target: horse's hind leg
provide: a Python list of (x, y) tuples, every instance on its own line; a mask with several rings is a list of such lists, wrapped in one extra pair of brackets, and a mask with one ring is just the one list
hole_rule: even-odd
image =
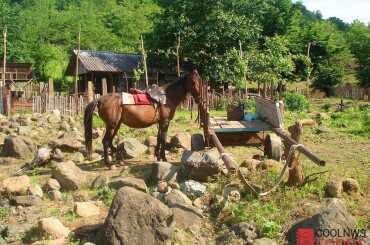
[(167, 133), (169, 126), (169, 120), (165, 120), (162, 127), (161, 132), (161, 144), (159, 158), (164, 161), (168, 161), (167, 160), (165, 156), (165, 149)]
[(106, 131), (102, 141), (104, 150), (104, 159), (105, 165), (111, 169), (115, 168), (114, 167), (114, 166), (111, 162), (111, 161), (109, 157), (109, 149), (110, 147), (112, 151), (117, 151), (117, 150), (113, 145), (112, 143), (114, 135), (116, 135), (113, 133), (117, 130), (115, 128), (107, 127), (106, 126)]

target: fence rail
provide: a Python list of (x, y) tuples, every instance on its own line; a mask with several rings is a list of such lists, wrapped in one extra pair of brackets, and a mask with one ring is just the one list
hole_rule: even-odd
[(332, 89), (332, 91), (333, 95), (336, 96), (343, 98), (363, 99), (368, 100), (369, 100), (370, 92), (370, 88), (364, 88), (356, 86), (339, 86)]

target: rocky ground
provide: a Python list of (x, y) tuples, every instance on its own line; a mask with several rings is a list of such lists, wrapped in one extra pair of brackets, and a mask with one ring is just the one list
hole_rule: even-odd
[[(289, 217), (296, 215), (295, 219), (284, 224), (278, 224), (277, 208), (267, 212), (264, 207), (272, 207), (269, 199), (255, 199), (244, 188), (238, 179), (227, 171), (215, 150), (207, 151), (191, 151), (192, 138), (189, 133), (177, 131), (169, 140), (168, 162), (155, 162), (152, 158), (153, 148), (156, 142), (155, 137), (149, 136), (143, 143), (133, 138), (118, 141), (118, 148), (125, 157), (126, 167), (119, 166), (116, 170), (110, 170), (101, 163), (102, 150), (100, 144), (104, 131), (100, 128), (94, 128), (95, 154), (87, 160), (84, 145), (82, 121), (77, 118), (60, 115), (58, 110), (49, 115), (31, 114), (18, 114), (0, 119), (0, 142), (3, 142), (0, 160), (0, 244), (189, 244), (294, 244), (297, 229), (311, 227), (317, 229), (368, 228), (350, 213), (351, 208), (342, 197), (368, 195), (368, 192), (361, 192), (361, 187), (355, 178), (332, 178), (325, 186), (325, 194), (318, 199), (307, 202), (307, 198), (296, 199), (294, 204), (300, 202), (305, 211), (293, 210), (284, 210)], [(246, 155), (246, 150), (230, 149), (247, 180), (258, 181), (261, 176), (271, 176), (275, 178), (280, 171), (282, 165), (272, 160), (251, 160), (253, 153)], [(277, 195), (294, 195), (294, 190), (279, 190)], [(23, 166), (28, 163), (33, 169), (15, 173)], [(255, 207), (255, 217), (246, 209)], [(202, 142), (193, 142), (198, 147), (202, 147)], [(305, 194), (309, 192), (299, 191), (296, 195)], [(261, 209), (264, 213), (261, 217), (257, 217)], [(280, 229), (274, 230), (275, 225), (279, 225)], [(370, 214), (366, 209), (361, 213)]]

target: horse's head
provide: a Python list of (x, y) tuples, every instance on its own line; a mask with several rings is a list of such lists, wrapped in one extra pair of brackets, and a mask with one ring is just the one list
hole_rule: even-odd
[(186, 90), (191, 94), (194, 99), (196, 103), (199, 103), (200, 95), (200, 89), (202, 82), (201, 78), (197, 70), (195, 68), (192, 72), (187, 75), (186, 84)]

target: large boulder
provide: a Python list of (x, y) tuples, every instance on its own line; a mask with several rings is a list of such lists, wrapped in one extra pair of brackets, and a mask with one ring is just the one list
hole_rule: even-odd
[(170, 183), (176, 182), (178, 173), (179, 171), (179, 167), (176, 165), (171, 164), (167, 162), (161, 162), (154, 162), (152, 165), (152, 174), (151, 176), (153, 181), (157, 182), (162, 180), (167, 182)]
[(4, 194), (8, 194), (12, 195), (21, 193), (26, 191), (30, 185), (30, 177), (26, 175), (22, 175), (22, 176), (11, 177), (3, 180), (1, 185), (1, 182), (0, 185), (0, 193)]
[(52, 171), (52, 178), (56, 179), (59, 183), (62, 190), (75, 190), (79, 189), (87, 184), (88, 181), (88, 177), (85, 172), (76, 166), (72, 161), (67, 161), (69, 162), (64, 162), (57, 164), (57, 165)]
[(171, 146), (178, 148), (190, 149), (191, 147), (191, 137), (190, 133), (185, 132), (182, 132), (178, 133), (174, 136), (171, 138), (170, 142)]
[(177, 204), (171, 204), (173, 205), (169, 205), (169, 207), (173, 214), (176, 228), (182, 229), (185, 230), (194, 225), (201, 225), (201, 224), (203, 220), (203, 216), (195, 207)]
[(139, 244), (167, 244), (169, 243), (173, 233), (173, 228), (171, 225), (173, 221), (173, 214), (169, 208), (155, 198), (147, 194), (130, 187), (124, 187), (119, 190), (114, 198), (104, 225), (103, 234), (104, 244), (124, 244), (128, 245)]
[[(296, 244), (297, 234), (299, 237), (298, 231), (304, 229), (311, 229), (314, 237), (315, 243), (319, 243), (320, 240), (324, 242), (324, 240), (333, 239), (349, 239), (349, 237), (344, 236), (343, 231), (349, 229), (353, 231), (356, 227), (356, 219), (346, 211), (345, 204), (337, 199), (329, 199), (329, 201), (322, 210), (317, 213), (316, 214), (297, 223), (290, 228), (287, 234), (287, 240), (293, 244)], [(325, 231), (323, 230), (334, 231), (338, 232), (333, 232), (326, 235), (322, 234), (317, 231)]]
[(141, 191), (146, 192), (147, 190), (147, 186), (144, 180), (132, 177), (126, 176), (119, 176), (121, 177), (114, 178), (108, 183), (108, 187), (111, 188), (118, 190), (119, 189), (125, 186), (133, 187), (134, 188)]
[(38, 221), (38, 227), (40, 235), (43, 237), (49, 238), (49, 237), (57, 239), (60, 238), (67, 237), (71, 231), (63, 225), (59, 220), (53, 217), (48, 217), (50, 218), (44, 218)]
[(8, 136), (4, 141), (4, 146), (3, 150), (2, 155), (6, 157), (10, 157), (26, 159), (33, 159), (34, 155), (36, 151), (36, 145), (32, 142), (30, 141), (17, 136)]
[(190, 179), (198, 181), (206, 181), (210, 177), (215, 177), (221, 174), (225, 171), (223, 163), (221, 159), (217, 156), (211, 153), (205, 152), (184, 151), (182, 157), (181, 162), (184, 168), (184, 176), (186, 179)]

